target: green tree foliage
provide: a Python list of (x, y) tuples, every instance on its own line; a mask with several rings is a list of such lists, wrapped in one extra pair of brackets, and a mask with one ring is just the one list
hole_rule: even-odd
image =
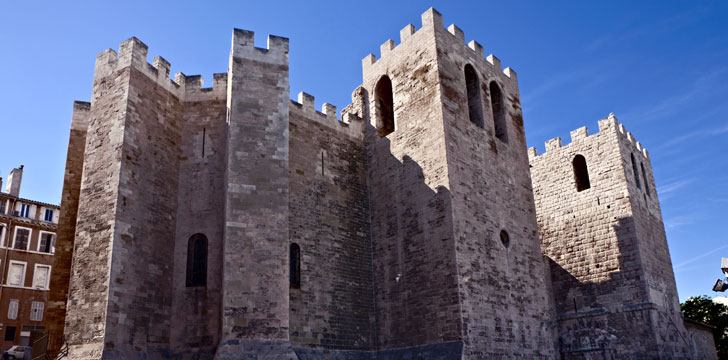
[(706, 295), (701, 296), (690, 298), (680, 305), (682, 311), (687, 318), (697, 321), (705, 323), (715, 328), (713, 334), (720, 360), (728, 360), (728, 306), (714, 302)]

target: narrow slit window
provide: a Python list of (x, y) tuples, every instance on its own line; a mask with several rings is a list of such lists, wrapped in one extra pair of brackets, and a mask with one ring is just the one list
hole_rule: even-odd
[(638, 170), (635, 159), (633, 154), (632, 153), (630, 154), (631, 158), (632, 166), (633, 170), (634, 178), (638, 189), (641, 189), (640, 179), (639, 175)]
[(643, 163), (640, 163), (641, 170), (642, 174), (642, 178), (644, 181), (644, 186), (647, 196), (650, 196), (649, 184), (644, 167)]
[(491, 105), (491, 109), (493, 114), (494, 128), (496, 137), (504, 142), (508, 143), (508, 138), (505, 109), (505, 105), (502, 92), (496, 81), (492, 81), (489, 86)]
[(467, 64), (464, 69), (464, 74), (466, 83), (466, 87), (468, 104), (469, 118), (472, 123), (482, 128), (484, 127), (482, 112), (482, 99), (480, 93), (480, 82), (477, 73), (471, 64)]
[(190, 237), (188, 241), (187, 266), (186, 279), (186, 287), (199, 287), (206, 286), (207, 272), (207, 239), (205, 235), (199, 233)]
[(301, 284), (301, 257), (300, 248), (298, 244), (294, 243), (290, 245), (290, 286), (294, 288), (300, 288)]
[(590, 188), (590, 183), (587, 165), (584, 156), (580, 155), (576, 155), (573, 160), (572, 164), (577, 188), (577, 191), (582, 191)]
[(205, 156), (205, 151), (206, 133), (206, 129), (207, 128), (203, 127), (202, 138), (202, 150), (201, 148), (202, 158), (206, 157)]
[(380, 78), (375, 87), (375, 93), (377, 124), (377, 130), (380, 138), (392, 133), (395, 129), (394, 113), (393, 94), (392, 82), (389, 77), (385, 75)]

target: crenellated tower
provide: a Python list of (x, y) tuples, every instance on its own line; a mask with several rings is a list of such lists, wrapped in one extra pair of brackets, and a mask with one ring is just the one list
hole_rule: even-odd
[(363, 86), (368, 96), (369, 130), (366, 135), (368, 150), (372, 225), (379, 346), (385, 348), (439, 344), (459, 344), (463, 358), (517, 356), (532, 358), (554, 357), (548, 288), (542, 283), (522, 279), (544, 277), (545, 269), (540, 250), (516, 73), (510, 68), (502, 70), (500, 61), (493, 55), (485, 57), (482, 46), (473, 41), (466, 45), (464, 33), (455, 24), (445, 29), (441, 14), (431, 8), (422, 15), (422, 28), (417, 30), (410, 24), (400, 31), (401, 43), (397, 46), (391, 39), (382, 44), (380, 59), (370, 55), (363, 59)]
[(618, 358), (633, 356), (665, 358), (691, 358), (690, 343), (680, 313), (675, 282), (648, 151), (612, 115), (599, 121), (599, 132), (590, 136), (586, 127), (571, 131), (571, 144), (562, 145), (560, 137), (546, 142), (546, 153), (538, 155), (533, 147), (529, 151), (542, 247), (550, 267), (559, 333), (560, 352), (567, 358), (581, 358), (585, 351)]

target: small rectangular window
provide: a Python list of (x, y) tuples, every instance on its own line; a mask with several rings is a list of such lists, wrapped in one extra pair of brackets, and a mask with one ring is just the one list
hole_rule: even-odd
[(55, 234), (45, 232), (41, 232), (39, 240), (38, 251), (41, 252), (50, 254), (54, 253), (55, 238)]
[(8, 313), (7, 317), (12, 320), (17, 319), (17, 315), (19, 306), (19, 300), (17, 299), (11, 299), (9, 303), (8, 309)]
[(31, 217), (29, 215), (30, 205), (28, 204), (21, 204), (21, 211), (20, 216), (23, 217), (27, 218)]
[(0, 199), (0, 214), (5, 214), (6, 212), (6, 200), (2, 199), (1, 201)]
[(15, 326), (7, 326), (6, 329), (4, 340), (7, 341), (13, 341), (15, 340), (16, 328)]
[(25, 274), (25, 263), (11, 261), (8, 272), (8, 280), (7, 278), (8, 285), (15, 286), (23, 286)]
[(54, 214), (54, 210), (52, 209), (45, 209), (45, 211), (44, 220), (48, 222), (53, 222)]
[(44, 308), (44, 304), (43, 302), (39, 302), (33, 301), (31, 307), (31, 311), (30, 320), (33, 321), (42, 321)]
[(50, 273), (50, 266), (42, 265), (36, 265), (33, 280), (33, 288), (40, 289), (48, 289), (48, 281)]
[(13, 248), (23, 250), (28, 250), (28, 245), (30, 238), (31, 230), (24, 228), (19, 228), (19, 227), (15, 229), (15, 236)]

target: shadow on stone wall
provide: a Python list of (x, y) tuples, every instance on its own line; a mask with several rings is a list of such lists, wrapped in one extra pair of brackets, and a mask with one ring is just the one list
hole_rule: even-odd
[[(603, 249), (607, 251), (617, 250), (617, 265), (615, 270), (607, 268), (608, 264), (592, 261), (587, 270), (580, 269), (579, 277), (589, 277), (594, 274), (603, 275), (608, 272), (607, 279), (602, 281), (581, 281), (556, 261), (546, 256), (550, 268), (556, 311), (555, 317), (559, 330), (558, 347), (562, 359), (622, 359), (655, 358), (666, 351), (658, 346), (658, 336), (675, 337), (675, 331), (680, 332), (675, 325), (669, 326), (670, 314), (661, 314), (662, 310), (650, 300), (639, 253), (639, 244), (635, 232), (635, 226), (633, 216), (618, 218), (616, 224), (612, 225), (617, 238), (616, 249)], [(571, 253), (572, 257), (592, 255)], [(573, 260), (567, 258), (560, 261), (566, 264)], [(679, 349), (684, 344), (676, 344)], [(673, 353), (678, 358), (684, 358)], [(579, 229), (572, 229), (575, 233)]]
[[(459, 307), (454, 247), (452, 240), (451, 192), (444, 186), (430, 187), (426, 181), (425, 171), (433, 172), (438, 169), (425, 170), (414, 158), (419, 154), (394, 155), (389, 138), (377, 138), (374, 127), (366, 126), (367, 185), (368, 193), (373, 282), (371, 286), (373, 297), (373, 313), (370, 318), (374, 332), (369, 350), (351, 349), (336, 342), (336, 334), (326, 333), (318, 334), (324, 341), (317, 344), (295, 344), (294, 349), (299, 359), (432, 359), (439, 360), (462, 359), (464, 345), (460, 334), (459, 313), (452, 310)], [(440, 165), (429, 164), (431, 169)], [(332, 308), (334, 315), (339, 310)]]

